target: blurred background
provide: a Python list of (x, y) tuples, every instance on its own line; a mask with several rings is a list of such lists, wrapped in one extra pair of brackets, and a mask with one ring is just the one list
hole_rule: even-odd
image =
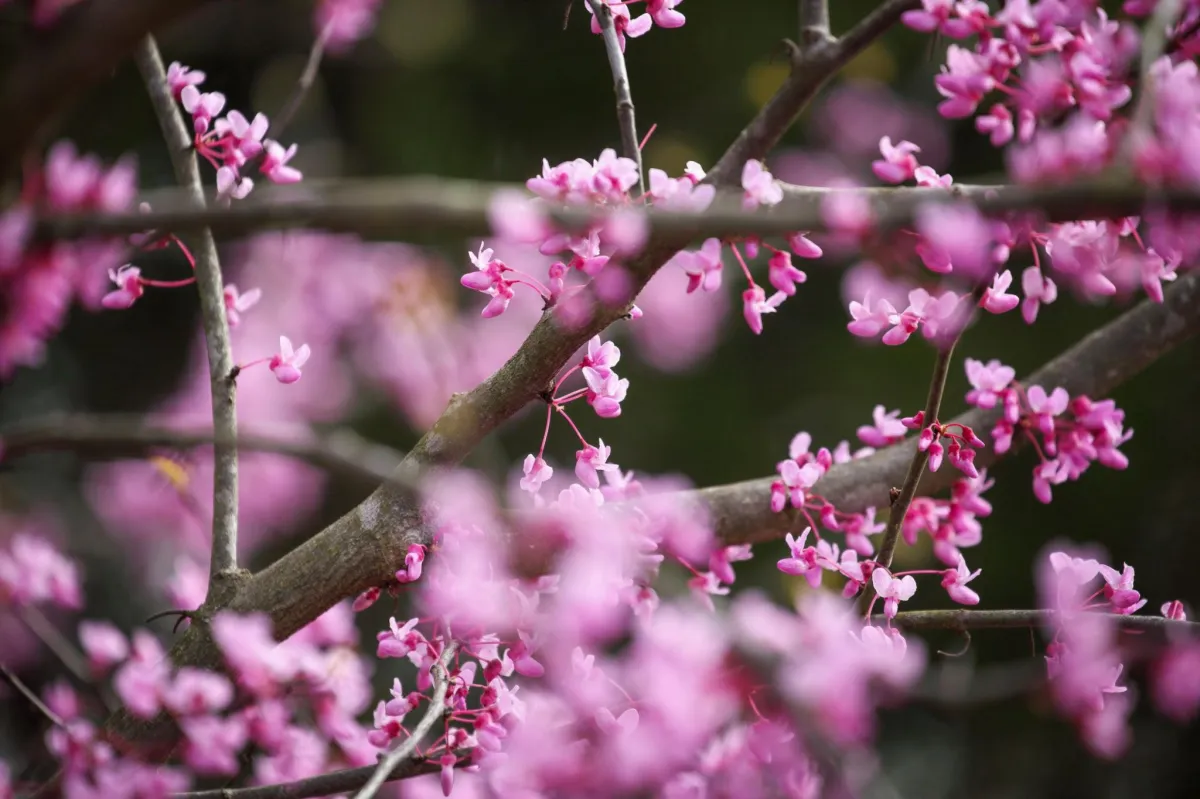
[[(586, 9), (576, 1), (564, 29), (565, 0), (387, 0), (373, 35), (345, 55), (330, 57), (284, 140), (300, 144), (294, 164), (309, 178), (431, 175), (522, 182), (542, 167), (619, 146), (611, 82), (601, 40), (588, 32)], [(640, 301), (647, 317), (616, 332), (631, 392), (617, 421), (575, 413), (584, 435), (612, 446), (612, 460), (643, 475), (679, 474), (700, 487), (768, 475), (800, 429), (830, 448), (868, 422), (876, 403), (910, 414), (923, 405), (934, 352), (921, 339), (890, 349), (847, 334), (844, 277), (858, 259), (833, 256), (803, 265), (810, 278), (756, 338), (741, 320), (735, 265), (726, 257), (725, 295), (684, 296), (682, 275), (664, 269)], [(470, 389), (513, 353), (537, 317), (538, 303), (526, 297), (499, 319), (480, 320), (478, 296), (457, 284), (480, 240), (430, 238), (412, 246), (311, 232), (221, 242), (225, 268), (243, 291), (260, 286), (265, 298), (233, 332), (235, 360), (271, 356), (281, 333), (315, 351), (300, 383), (284, 387), (261, 366), (240, 378), (240, 413), (247, 430), (299, 424), (348, 425), (364, 437), (403, 450), (437, 417), (452, 391)], [(1123, 447), (1133, 465), (1123, 474), (1095, 467), (1043, 507), (1031, 493), (1031, 452), (996, 466), (982, 545), (967, 553), (985, 608), (1033, 607), (1033, 558), (1052, 540), (1099, 543), (1115, 566), (1132, 563), (1149, 612), (1172, 598), (1200, 609), (1200, 511), (1196, 497), (1200, 348), (1192, 341), (1113, 394), (1136, 436)], [(1007, 666), (1042, 649), (1026, 631), (982, 631), (956, 663), (980, 668), (990, 691), (955, 702), (922, 701), (885, 715), (879, 743), (883, 769), (903, 797), (1196, 796), (1198, 731), (1171, 724), (1140, 705), (1131, 752), (1115, 764), (1096, 761)], [(66, 455), (29, 457), (0, 470), (0, 540), (24, 525), (50, 531), (84, 569), (87, 613), (131, 629), (152, 612), (202, 601), (210, 485), (203, 452), (185, 457), (93, 465)], [(627, 60), (641, 133), (657, 126), (644, 151), (646, 165), (679, 175), (689, 159), (708, 168), (787, 74), (779, 41), (796, 30), (796, 3), (687, 1), (688, 24), (629, 42)], [(172, 420), (207, 417), (207, 380), (193, 291), (151, 290), (129, 311), (93, 313), (76, 307), (37, 368), (20, 370), (0, 387), (0, 427), (54, 411), (147, 413)], [(920, 161), (967, 183), (1002, 171), (1003, 157), (969, 124), (940, 121), (932, 79), (943, 54), (927, 37), (896, 29), (862, 54), (819, 97), (768, 162), (779, 179), (816, 185), (846, 179), (868, 182), (881, 135), (921, 145)], [(289, 95), (313, 39), (311, 6), (282, 2), (215, 3), (159, 37), (165, 57), (207, 72), (206, 90), (224, 92), (232, 109), (273, 114)], [(372, 489), (272, 457), (249, 454), (242, 472), (243, 561), (259, 568), (349, 509)], [(74, 105), (57, 134), (107, 161), (135, 153), (143, 189), (171, 183), (169, 165), (148, 101), (131, 62)], [(1090, 308), (1065, 295), (1028, 328), (1016, 314), (987, 318), (966, 332), (963, 356), (1000, 359), (1024, 375), (1130, 305), (1131, 300)], [(544, 414), (531, 408), (488, 439), (467, 462), (505, 487), (540, 440)], [(38, 686), (58, 676), (60, 667), (14, 619), (0, 614), (0, 651)], [(757, 547), (755, 560), (738, 566), (738, 587), (760, 585), (783, 600), (802, 588), (773, 566), (786, 550), (781, 542)], [(0, 755), (40, 724), (22, 702), (0, 696)], [(183, 277), (188, 269), (176, 250), (136, 257), (144, 272), (162, 280)], [(556, 423), (547, 452), (568, 475), (578, 443)], [(834, 31), (845, 30), (875, 3), (844, 0), (831, 4)], [(937, 568), (925, 537), (916, 549), (901, 548), (896, 562), (910, 568)], [(961, 364), (952, 372), (945, 415), (962, 411), (966, 382)], [(910, 604), (914, 608), (947, 606), (932, 580)], [(358, 619), (371, 636), (396, 608), (381, 606)], [(0, 14), (0, 53), (25, 34)], [(499, 252), (511, 264), (543, 269), (547, 259), (519, 252)], [(930, 637), (930, 650), (963, 648), (958, 636)], [(376, 668), (378, 690), (392, 681), (387, 668)]]

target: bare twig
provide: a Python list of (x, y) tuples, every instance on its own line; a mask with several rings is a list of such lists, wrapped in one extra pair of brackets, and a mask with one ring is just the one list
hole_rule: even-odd
[[(126, 235), (151, 229), (176, 232), (210, 229), (220, 235), (239, 235), (267, 229), (315, 227), (333, 231), (419, 240), (448, 233), (468, 235), (489, 229), (488, 205), (498, 189), (525, 189), (521, 186), (430, 178), (405, 178), (319, 182), (257, 189), (245, 200), (231, 206), (196, 207), (176, 189), (145, 195), (154, 211), (95, 214), (47, 214), (39, 220), (38, 235), (43, 238), (75, 238), (88, 235)], [(1152, 188), (1128, 181), (1094, 180), (1043, 187), (958, 185), (949, 190), (919, 187), (826, 188), (783, 185), (784, 201), (769, 210), (748, 211), (742, 208), (740, 191), (721, 191), (707, 212), (696, 214), (650, 209), (645, 212), (652, 234), (683, 239), (736, 235), (778, 235), (798, 230), (821, 230), (827, 227), (822, 207), (831, 196), (856, 195), (869, 201), (880, 229), (887, 230), (909, 225), (918, 207), (926, 203), (968, 200), (984, 213), (1035, 212), (1049, 221), (1123, 217), (1143, 213), (1148, 204), (1170, 210), (1200, 211), (1200, 191), (1187, 188)], [(591, 207), (544, 207), (549, 217), (567, 230), (580, 230), (595, 222), (598, 211)]]
[[(917, 449), (913, 454), (903, 483), (890, 509), (888, 521), (876, 560), (879, 565), (885, 568), (890, 567), (907, 511), (917, 493), (918, 486), (929, 459), (929, 450)], [(958, 337), (958, 335), (944, 347), (938, 349), (924, 410), (923, 424), (927, 427), (936, 423), (940, 411), (946, 382)], [(868, 612), (875, 595), (873, 584), (868, 583), (859, 598), (859, 607), (862, 612)]]
[(612, 11), (606, 0), (585, 0), (595, 16), (600, 27), (614, 83), (614, 90), (616, 97), (616, 110), (624, 156), (636, 161), (638, 174), (637, 194), (641, 194), (645, 188), (643, 165), (635, 118), (635, 111), (626, 64), (614, 23)]
[[(378, 771), (378, 766), (367, 766), (358, 768), (340, 770), (288, 783), (259, 786), (205, 790), (173, 795), (172, 799), (303, 799), (346, 794), (365, 784)], [(395, 781), (438, 772), (441, 766), (420, 758), (413, 758), (399, 765), (386, 774), (385, 781)]]
[(27, 628), (53, 653), (80, 683), (89, 684), (90, 678), (87, 662), (83, 656), (58, 630), (36, 606), (28, 605), (19, 609), (18, 615)]
[(403, 744), (382, 758), (375, 771), (365, 785), (355, 794), (354, 799), (371, 799), (393, 771), (409, 760), (417, 747), (445, 712), (449, 681), (448, 668), (456, 650), (456, 645), (450, 641), (435, 667), (435, 681), (429, 704), (425, 714)]
[(26, 46), (6, 72), (0, 87), (0, 118), (5, 122), (0, 128), (0, 180), (12, 173), (44, 125), (84, 90), (106, 79), (118, 63), (134, 49), (145, 33), (162, 27), (212, 0), (90, 0), (74, 7), (46, 33), (25, 37)]
[[(906, 611), (898, 612), (892, 621), (893, 626), (912, 631), (941, 630), (961, 630), (999, 628), (1035, 628), (1054, 623), (1056, 615), (1054, 611), (1041, 609), (1029, 610), (983, 610), (951, 609), (945, 610)], [(1160, 632), (1177, 631), (1193, 634), (1200, 633), (1200, 623), (1175, 620), (1160, 616), (1125, 615), (1112, 613), (1097, 614), (1111, 621), (1113, 625), (1125, 630), (1152, 631)], [(872, 624), (883, 625), (887, 622), (881, 614), (871, 617)]]
[(43, 702), (21, 679), (4, 664), (0, 661), (0, 675), (14, 687), (37, 710), (53, 724), (59, 727), (66, 727), (63, 719)]
[[(6, 460), (42, 451), (65, 450), (102, 459), (143, 456), (156, 450), (188, 448), (212, 444), (217, 440), (210, 429), (190, 429), (150, 425), (135, 417), (90, 415), (52, 415), (23, 422), (0, 431), (0, 440), (4, 440)], [(341, 430), (320, 437), (304, 429), (304, 435), (288, 438), (239, 431), (238, 438), (232, 444), (242, 450), (275, 453), (295, 458), (334, 473), (343, 474), (374, 485), (396, 480), (394, 472), (402, 457), (394, 450), (363, 440), (348, 430)]]
[(734, 185), (739, 182), (743, 166), (749, 159), (763, 159), (776, 144), (823, 85), (857, 54), (895, 23), (903, 12), (921, 5), (919, 0), (887, 0), (839, 39), (795, 51), (791, 75), (740, 134), (708, 174), (706, 180), (718, 186)]
[(270, 122), (270, 126), (266, 135), (277, 139), (291, 122), (314, 83), (331, 33), (331, 26), (327, 25), (316, 38), (311, 48), (304, 68), (291, 94), (285, 104)]
[[(1089, 335), (1023, 380), (1024, 385), (1061, 386), (1071, 393), (1101, 398), (1179, 345), (1200, 333), (1200, 269), (1183, 275), (1166, 291), (1162, 305), (1146, 300)], [(770, 507), (770, 491), (774, 476), (689, 492), (688, 497), (707, 511), (719, 538), (728, 544), (773, 540), (803, 525), (803, 520), (792, 512), (772, 513)], [(860, 460), (834, 466), (812, 490), (846, 512), (864, 511), (867, 507), (886, 508), (891, 488), (903, 480), (918, 445), (914, 437)], [(972, 410), (951, 420), (971, 427), (985, 442), (1001, 411)], [(925, 495), (948, 488), (958, 476), (955, 469), (945, 468), (935, 473), (927, 473), (918, 488)], [(983, 469), (998, 459), (990, 447), (976, 455), (976, 466)]]
[[(210, 597), (214, 596), (217, 583), (237, 572), (237, 531), (238, 493), (234, 364), (230, 346), (224, 296), (224, 285), (212, 230), (201, 229), (195, 243), (195, 272), (209, 364), (213, 425), (217, 440), (214, 446), (214, 473), (212, 551), (210, 570)], [(192, 207), (198, 210), (205, 208), (204, 189), (190, 135), (167, 82), (165, 69), (155, 40), (148, 35), (137, 48), (136, 58), (165, 138), (177, 180), (185, 190)]]
[(799, 0), (799, 26), (800, 30), (799, 47), (804, 48), (831, 40), (828, 0)]

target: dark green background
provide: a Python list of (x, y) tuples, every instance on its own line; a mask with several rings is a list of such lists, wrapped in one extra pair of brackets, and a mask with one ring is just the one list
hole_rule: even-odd
[[(311, 177), (433, 174), (478, 179), (524, 180), (548, 160), (590, 157), (618, 142), (610, 79), (600, 40), (587, 34), (583, 4), (577, 0), (565, 33), (561, 0), (388, 0), (376, 35), (344, 58), (326, 61), (317, 87), (287, 136), (302, 143), (298, 164)], [(637, 362), (629, 347), (622, 371), (634, 386), (618, 423), (583, 419), (584, 433), (603, 436), (623, 466), (644, 473), (683, 472), (701, 486), (766, 475), (800, 428), (827, 444), (851, 436), (877, 403), (911, 412), (923, 404), (933, 352), (918, 339), (900, 348), (869, 347), (846, 333), (837, 263), (810, 269), (810, 282), (754, 337), (734, 310), (715, 355), (689, 373), (667, 376)], [(1041, 506), (1031, 494), (1029, 453), (997, 466), (982, 546), (968, 553), (985, 608), (1028, 607), (1033, 604), (1033, 557), (1053, 538), (1102, 543), (1115, 564), (1132, 563), (1149, 612), (1176, 597), (1200, 608), (1194, 565), (1200, 560), (1197, 459), (1198, 348), (1187, 344), (1114, 393), (1136, 435), (1124, 448), (1133, 464), (1126, 474), (1095, 468), (1081, 481), (1057, 488), (1053, 505)], [(1160, 720), (1143, 702), (1134, 719), (1136, 745), (1123, 761), (1107, 765), (1091, 758), (1042, 699), (1011, 698), (969, 707), (921, 704), (886, 715), (880, 742), (885, 771), (903, 797), (1184, 796), (1195, 773), (1196, 734)], [(659, 124), (646, 153), (647, 164), (679, 174), (687, 157), (712, 165), (780, 75), (778, 41), (796, 29), (796, 3), (687, 1), (688, 25), (630, 42), (627, 58), (641, 130)], [(23, 372), (0, 390), (0, 424), (52, 409), (126, 411), (145, 409), (171, 390), (196, 323), (194, 300), (185, 292), (158, 292), (131, 314), (94, 316), (76, 312), (41, 370)], [(311, 36), (310, 10), (304, 2), (217, 3), (161, 36), (165, 57), (205, 69), (235, 108), (278, 108), (302, 66)], [(78, 552), (86, 553), (90, 616), (106, 614), (131, 627), (154, 609), (75, 493), (79, 467), (68, 457), (29, 460), (0, 478), (0, 508), (51, 500), (75, 525)], [(143, 187), (170, 181), (163, 148), (136, 74), (128, 63), (80, 102), (63, 122), (62, 134), (107, 157), (137, 151)], [(1001, 359), (1025, 375), (1121, 309), (1082, 306), (1065, 295), (1031, 329), (1014, 314), (986, 319), (969, 331), (959, 351), (966, 356)], [(924, 37), (897, 29), (851, 65), (850, 74), (887, 79), (906, 99), (934, 107), (932, 81), (941, 53)], [(961, 181), (1001, 168), (1001, 159), (969, 123), (948, 125), (953, 157), (950, 171)], [(481, 468), (516, 461), (540, 436), (541, 414), (521, 417), (476, 454)], [(965, 659), (994, 664), (1030, 656), (1027, 631), (978, 632)], [(416, 439), (387, 406), (355, 408), (358, 432), (402, 448)], [(739, 568), (739, 583), (758, 583), (785, 598), (788, 587), (772, 564), (785, 551), (781, 543), (759, 546), (756, 560)], [(296, 535), (308, 535), (360, 499), (362, 488), (334, 485), (322, 516)], [(844, 30), (873, 4), (833, 1), (833, 29)], [(960, 412), (965, 385), (960, 364), (952, 372), (947, 411)], [(947, 600), (930, 580), (911, 605), (945, 607)], [(567, 437), (552, 437), (551, 453), (563, 463), (572, 459)], [(461, 240), (443, 242), (450, 263), (463, 262)], [(808, 144), (803, 122), (785, 138), (787, 147)], [(930, 649), (959, 649), (960, 640), (930, 638)], [(0, 52), (21, 31), (0, 26)], [(25, 708), (5, 705), (20, 731)], [(929, 557), (924, 550), (900, 556), (915, 566)]]

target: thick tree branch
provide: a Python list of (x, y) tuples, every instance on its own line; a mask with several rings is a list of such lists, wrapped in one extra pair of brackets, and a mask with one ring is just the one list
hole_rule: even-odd
[[(523, 190), (523, 186), (481, 183), (429, 177), (339, 181), (257, 189), (250, 197), (231, 206), (196, 207), (178, 190), (157, 191), (144, 196), (154, 211), (111, 214), (54, 214), (41, 217), (37, 234), (43, 238), (74, 238), (90, 235), (114, 236), (154, 230), (179, 233), (210, 228), (219, 235), (241, 235), (263, 230), (309, 227), (393, 238), (426, 239), (435, 234), (476, 234), (489, 228), (488, 205), (498, 189)], [(957, 185), (949, 190), (918, 187), (824, 188), (783, 185), (785, 200), (774, 208), (748, 211), (741, 207), (741, 192), (722, 191), (707, 212), (694, 214), (648, 209), (645, 214), (653, 234), (683, 239), (736, 235), (778, 235), (798, 230), (810, 231), (826, 229), (822, 206), (832, 194), (859, 194), (870, 201), (880, 229), (895, 229), (910, 224), (918, 207), (924, 203), (968, 200), (988, 215), (1027, 211), (1051, 221), (1123, 217), (1142, 213), (1148, 206), (1181, 211), (1200, 211), (1200, 191), (1186, 188), (1161, 189), (1123, 181), (1093, 180), (1042, 187)], [(566, 229), (581, 229), (595, 221), (597, 211), (587, 208), (547, 208), (548, 216)]]
[[(195, 241), (195, 271), (209, 366), (214, 432), (214, 485), (210, 595), (216, 582), (237, 570), (238, 493), (235, 396), (236, 386), (233, 360), (230, 347), (224, 297), (224, 284), (212, 230), (201, 229)], [(184, 189), (193, 209), (202, 210), (206, 205), (202, 182), (190, 135), (167, 82), (166, 72), (156, 42), (148, 35), (137, 48), (136, 58), (165, 138), (177, 180)]]
[[(0, 432), (6, 462), (23, 455), (49, 451), (68, 451), (98, 459), (142, 457), (163, 449), (184, 449), (214, 444), (216, 439), (211, 429), (187, 429), (146, 424), (135, 416), (50, 415), (9, 426)], [(242, 450), (274, 453), (298, 459), (322, 469), (376, 485), (395, 481), (394, 470), (401, 460), (400, 454), (390, 449), (364, 440), (346, 429), (320, 436), (306, 429), (291, 437), (250, 433), (242, 430), (231, 444)]]
[(0, 180), (11, 174), (44, 125), (83, 91), (108, 77), (116, 65), (136, 47), (144, 35), (206, 4), (211, 0), (90, 0), (67, 9), (60, 21), (45, 33), (30, 34), (26, 46), (0, 84), (0, 120)]
[[(1200, 270), (1184, 274), (1166, 292), (1162, 305), (1146, 300), (1091, 334), (1023, 380), (1024, 385), (1038, 384), (1050, 389), (1060, 385), (1073, 394), (1100, 398), (1200, 331)], [(804, 526), (803, 519), (789, 511), (777, 514), (770, 511), (770, 477), (692, 491), (689, 496), (708, 510), (719, 537), (727, 544), (772, 540)], [(859, 461), (835, 466), (813, 487), (813, 493), (821, 495), (845, 512), (887, 507), (890, 490), (903, 480), (917, 446), (916, 436)], [(952, 420), (970, 426), (986, 441), (1001, 411), (972, 410)], [(948, 488), (958, 476), (957, 470), (947, 466), (935, 473), (927, 473), (919, 485), (919, 493), (928, 494)], [(976, 456), (976, 465), (982, 469), (998, 459), (989, 447)]]
[(740, 180), (742, 168), (747, 160), (764, 158), (778, 142), (825, 83), (855, 56), (896, 22), (903, 12), (921, 5), (919, 0), (887, 0), (840, 38), (793, 51), (791, 75), (727, 150), (705, 179), (717, 186), (737, 185)]
[(645, 183), (643, 165), (629, 78), (623, 53), (614, 23), (611, 7), (603, 0), (586, 0), (599, 24), (614, 83), (614, 90), (616, 98), (616, 111), (622, 145), (622, 154), (636, 162), (638, 173), (637, 195), (644, 191)]

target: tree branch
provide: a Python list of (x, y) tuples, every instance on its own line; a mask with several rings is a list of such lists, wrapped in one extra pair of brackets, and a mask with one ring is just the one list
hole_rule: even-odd
[[(913, 453), (903, 484), (890, 508), (888, 521), (876, 560), (883, 568), (890, 568), (904, 519), (915, 496), (922, 476), (929, 459), (929, 451), (917, 448)], [(923, 425), (927, 427), (935, 423), (940, 411), (947, 377), (953, 360), (954, 351), (961, 331), (948, 345), (938, 350), (924, 410)], [(863, 613), (869, 612), (875, 593), (873, 583), (867, 583), (859, 598), (859, 607)]]
[(620, 132), (623, 156), (636, 161), (638, 173), (637, 194), (641, 194), (645, 189), (643, 165), (635, 118), (635, 110), (624, 56), (615, 27), (611, 8), (605, 0), (585, 0), (599, 23), (613, 79), (616, 98), (616, 111)]
[(798, 10), (800, 35), (799, 40), (799, 46), (803, 49), (818, 44), (833, 40), (830, 30), (830, 25), (828, 0), (799, 0)]
[(824, 84), (855, 56), (899, 19), (902, 12), (920, 6), (920, 0), (887, 0), (839, 39), (793, 51), (793, 61), (791, 75), (735, 140), (708, 174), (706, 180), (720, 187), (738, 184), (743, 166), (747, 160), (764, 158), (777, 143)]
[(446, 697), (449, 685), (448, 667), (458, 647), (452, 642), (448, 642), (435, 668), (435, 682), (429, 705), (424, 715), (405, 742), (382, 759), (366, 784), (355, 794), (354, 799), (371, 799), (392, 772), (408, 761), (417, 747), (446, 711)]
[[(304, 799), (345, 794), (362, 786), (376, 773), (378, 766), (367, 766), (358, 768), (340, 770), (293, 782), (261, 786), (205, 790), (173, 795), (172, 799)], [(424, 775), (437, 773), (440, 769), (439, 765), (420, 758), (415, 758), (400, 764), (386, 775), (385, 781), (396, 781)]]
[[(518, 185), (492, 184), (424, 177), (414, 178), (332, 181), (256, 189), (250, 197), (231, 206), (198, 208), (177, 190), (151, 192), (143, 198), (153, 206), (154, 211), (98, 214), (47, 214), (40, 217), (36, 235), (44, 239), (126, 235), (151, 230), (179, 232), (209, 229), (220, 235), (242, 235), (262, 230), (309, 227), (393, 238), (427, 239), (434, 234), (476, 234), (489, 228), (489, 203), (497, 190), (525, 189)], [(743, 210), (740, 191), (721, 191), (707, 211), (697, 214), (647, 209), (645, 215), (654, 236), (669, 236), (686, 241), (712, 236), (749, 235), (765, 236), (826, 229), (823, 206), (829, 196), (853, 193), (868, 199), (880, 229), (893, 230), (909, 225), (920, 204), (968, 200), (987, 215), (1034, 211), (1049, 221), (1123, 217), (1141, 214), (1148, 206), (1181, 211), (1200, 211), (1200, 191), (1190, 188), (1161, 188), (1103, 179), (1050, 186), (1007, 186), (957, 185), (949, 189), (914, 187), (826, 188), (783, 185), (785, 199), (772, 209)], [(589, 207), (544, 207), (549, 217), (567, 230), (580, 230), (595, 222), (598, 211)]]
[(84, 90), (107, 78), (119, 62), (134, 49), (146, 33), (159, 28), (210, 2), (206, 0), (90, 0), (66, 10), (57, 24), (47, 33), (27, 36), (28, 43), (0, 85), (0, 153), (0, 180), (12, 173), (45, 124)]
[[(983, 610), (951, 609), (944, 610), (904, 611), (897, 613), (892, 622), (894, 626), (910, 631), (992, 629), (999, 628), (1034, 628), (1054, 623), (1056, 613), (1051, 610)], [(1193, 634), (1200, 633), (1200, 623), (1175, 620), (1160, 616), (1123, 615), (1112, 613), (1095, 614), (1108, 619), (1123, 630), (1154, 631), (1159, 632), (1178, 631)], [(878, 625), (886, 624), (886, 618), (882, 615), (871, 616), (871, 622)]]
[(38, 711), (55, 726), (66, 728), (63, 719), (50, 708), (11, 670), (2, 662), (0, 662), (0, 675)]
[[(1071, 393), (1100, 398), (1200, 331), (1200, 270), (1184, 274), (1166, 292), (1162, 305), (1146, 300), (1091, 334), (1023, 380), (1024, 385), (1062, 386)], [(727, 544), (772, 540), (805, 525), (803, 519), (789, 510), (775, 515), (770, 509), (770, 488), (774, 476), (688, 492), (689, 497), (707, 509), (719, 538)], [(847, 513), (887, 506), (891, 488), (903, 480), (917, 446), (915, 436), (858, 461), (834, 466), (812, 489)], [(986, 441), (1001, 412), (975, 409), (952, 420), (971, 427)], [(917, 490), (926, 495), (948, 488), (958, 476), (956, 469), (944, 468), (936, 473), (926, 473)], [(976, 455), (976, 465), (982, 469), (998, 459), (990, 447)]]
[[(237, 531), (238, 493), (235, 396), (236, 390), (234, 367), (229, 340), (224, 295), (224, 285), (212, 230), (201, 229), (195, 243), (195, 272), (209, 365), (213, 420), (215, 435), (212, 546), (209, 593), (223, 577), (237, 572)], [(191, 137), (169, 87), (163, 63), (154, 37), (147, 36), (137, 48), (136, 58), (165, 138), (177, 180), (184, 189), (193, 209), (202, 210), (206, 205), (203, 187)]]
[[(211, 429), (189, 429), (144, 424), (138, 417), (81, 415), (49, 415), (13, 425), (0, 432), (7, 460), (36, 452), (64, 450), (105, 459), (144, 456), (160, 449), (181, 449), (213, 444), (217, 441)], [(280, 454), (301, 460), (323, 469), (375, 485), (394, 482), (396, 466), (401, 462), (401, 455), (388, 448), (363, 440), (348, 430), (340, 430), (325, 436), (317, 436), (305, 428), (301, 435), (289, 438), (239, 431), (238, 438), (230, 443), (240, 449)]]

